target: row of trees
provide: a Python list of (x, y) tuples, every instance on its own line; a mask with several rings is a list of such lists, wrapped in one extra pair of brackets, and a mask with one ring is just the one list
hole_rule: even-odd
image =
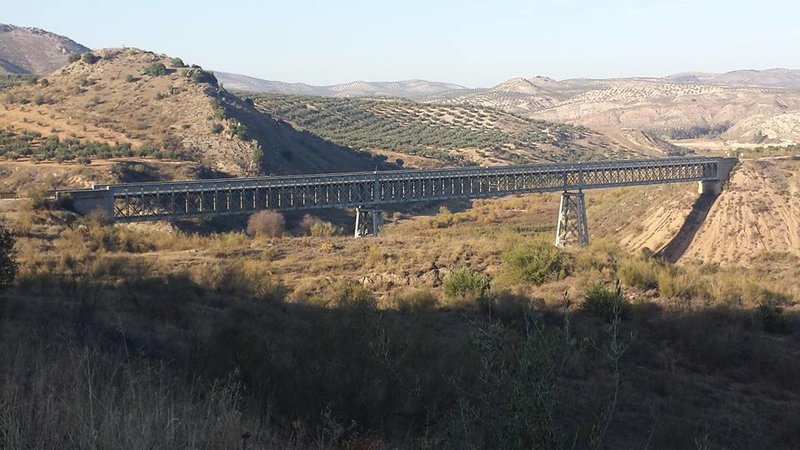
[(93, 141), (82, 141), (74, 138), (62, 139), (54, 135), (44, 138), (40, 133), (27, 131), (16, 132), (11, 130), (0, 130), (0, 157), (11, 160), (22, 158), (31, 158), (34, 162), (43, 161), (54, 161), (58, 162), (75, 161), (85, 164), (90, 163), (92, 158), (104, 159), (124, 157), (131, 157), (168, 158), (173, 159), (182, 157), (180, 150), (171, 147), (160, 148), (153, 145), (146, 145), (136, 148), (129, 143), (121, 143), (111, 144)]
[[(581, 137), (581, 130), (570, 126), (533, 121), (516, 131), (508, 131), (495, 128), (474, 129), (465, 125), (423, 122), (413, 115), (385, 115), (374, 112), (374, 107), (379, 106), (377, 101), (365, 99), (329, 99), (292, 96), (267, 95), (259, 98), (258, 107), (264, 111), (341, 145), (357, 148), (382, 148), (410, 154), (432, 157), (452, 163), (458, 162), (447, 150), (470, 148), (498, 149), (508, 145), (534, 150), (543, 143), (561, 147), (567, 145), (575, 138)], [(410, 103), (409, 109), (416, 105)], [(308, 107), (311, 102), (315, 107)]]

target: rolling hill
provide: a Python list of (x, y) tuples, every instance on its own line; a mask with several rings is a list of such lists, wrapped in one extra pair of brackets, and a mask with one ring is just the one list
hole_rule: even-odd
[(681, 82), (695, 84), (742, 85), (747, 86), (776, 87), (796, 89), (800, 89), (800, 70), (777, 68), (764, 70), (740, 70), (723, 73), (687, 72), (668, 76), (667, 79), (676, 82)]
[(249, 104), (219, 87), (214, 76), (196, 66), (188, 67), (180, 60), (146, 51), (128, 48), (98, 50), (45, 77), (4, 89), (0, 96), (0, 131), (4, 134), (5, 144), (0, 147), (6, 159), (37, 162), (48, 161), (65, 162), (117, 158), (157, 159), (164, 158), (198, 162), (222, 174), (293, 173), (372, 169), (386, 164), (367, 153), (336, 145), (309, 134), (302, 133), (257, 111)]
[(620, 135), (626, 130), (635, 130), (669, 140), (692, 138), (706, 138), (735, 145), (744, 144), (789, 144), (800, 142), (800, 122), (797, 114), (800, 109), (800, 89), (792, 84), (797, 71), (777, 70), (769, 71), (742, 71), (725, 74), (684, 74), (663, 78), (640, 78), (599, 80), (577, 79), (558, 81), (543, 77), (513, 79), (489, 89), (472, 89), (432, 95), (420, 100), (429, 103), (451, 105), (467, 104), (499, 109), (531, 118), (582, 125), (607, 134)]
[(70, 55), (83, 53), (89, 51), (88, 48), (75, 42), (68, 38), (36, 28), (17, 27), (12, 25), (0, 24), (0, 74), (14, 74), (18, 75), (39, 74), (47, 74), (67, 64)]
[[(754, 117), (772, 117), (800, 108), (800, 94), (783, 89), (752, 87), (731, 87), (712, 85), (666, 83), (662, 81), (637, 80), (617, 82), (611, 87), (589, 91), (571, 98), (551, 107), (537, 111), (532, 116), (543, 119), (579, 124), (598, 129), (633, 128), (658, 132), (667, 137), (694, 130), (701, 134), (707, 134), (713, 130), (718, 130), (724, 139), (727, 128)], [(760, 129), (751, 127), (739, 131), (735, 137), (745, 142), (753, 142)], [(781, 136), (785, 139), (792, 139), (792, 136)]]
[(334, 97), (393, 97), (416, 98), (447, 92), (465, 89), (464, 87), (450, 83), (434, 82), (423, 80), (409, 80), (393, 82), (367, 82), (359, 81), (342, 84), (326, 86), (314, 86), (302, 83), (290, 83), (266, 80), (227, 72), (214, 71), (215, 76), (226, 89), (256, 93), (272, 93)]
[(624, 158), (639, 155), (586, 128), (527, 118), (504, 111), (473, 105), (446, 105), (416, 102), (405, 100), (355, 98), (342, 99), (319, 97), (266, 94), (254, 97), (256, 108), (276, 118), (342, 145), (365, 149), (390, 156), (413, 156), (415, 165), (446, 164), (479, 164), (483, 165), (568, 160), (583, 160), (605, 158)]

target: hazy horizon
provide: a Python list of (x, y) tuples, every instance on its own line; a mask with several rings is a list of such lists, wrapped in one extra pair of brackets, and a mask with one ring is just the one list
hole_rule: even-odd
[(605, 0), (583, 5), (579, 0), (506, 1), (490, 7), (476, 1), (426, 3), (418, 0), (390, 6), (352, 0), (341, 2), (305, 1), (302, 5), (251, 1), (229, 3), (225, 9), (207, 0), (161, 4), (152, 0), (129, 4), (107, 4), (89, 0), (77, 0), (67, 4), (53, 1), (7, 5), (0, 22), (45, 29), (68, 37), (91, 48), (131, 46), (168, 54), (211, 69), (259, 78), (323, 86), (358, 81), (392, 81), (418, 79), (452, 83), (470, 87), (488, 87), (514, 77), (548, 76), (557, 80), (575, 78), (660, 77), (683, 72), (725, 72), (734, 70), (800, 67), (800, 30), (792, 22), (800, 13), (800, 5), (784, 0), (768, 0), (757, 2), (709, 0), (699, 4), (682, 0), (669, 2), (657, 1)]

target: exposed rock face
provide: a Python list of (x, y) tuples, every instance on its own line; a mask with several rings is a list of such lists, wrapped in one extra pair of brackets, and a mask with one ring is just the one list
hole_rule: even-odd
[(0, 24), (0, 74), (32, 74), (43, 75), (48, 74), (67, 64), (70, 55), (90, 51), (87, 47), (77, 43), (68, 38), (36, 28), (17, 27), (12, 25)]

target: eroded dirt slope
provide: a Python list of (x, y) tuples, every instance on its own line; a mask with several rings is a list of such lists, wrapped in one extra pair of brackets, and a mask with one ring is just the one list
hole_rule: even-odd
[(751, 265), (756, 257), (769, 253), (791, 254), (800, 257), (800, 161), (784, 160), (760, 160), (744, 162), (734, 174), (728, 187), (712, 206), (708, 216), (684, 254), (683, 259), (695, 259), (729, 265)]
[(697, 185), (693, 183), (611, 190), (588, 196), (590, 231), (594, 239), (607, 238), (634, 252), (646, 249), (658, 253), (670, 245), (673, 249), (672, 254), (679, 263), (698, 261), (729, 266), (750, 266), (763, 263), (779, 256), (800, 257), (800, 161), (785, 159), (744, 160), (736, 170), (720, 196), (713, 202), (698, 201)]

